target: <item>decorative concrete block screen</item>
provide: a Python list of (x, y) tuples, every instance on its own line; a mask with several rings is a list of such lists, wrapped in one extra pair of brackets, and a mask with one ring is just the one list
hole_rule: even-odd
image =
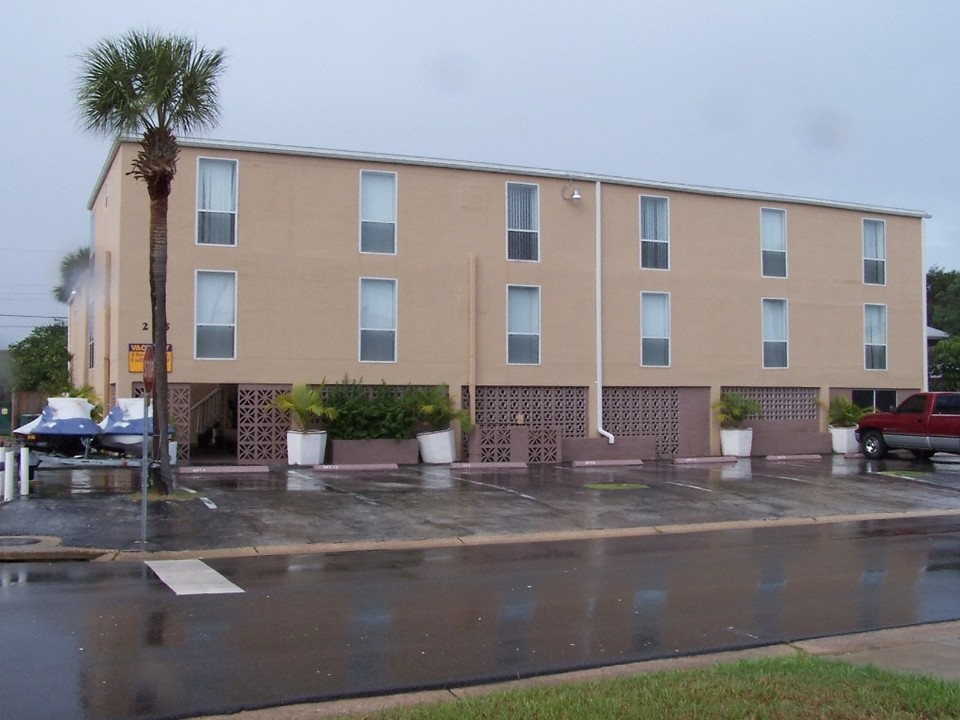
[[(480, 456), (470, 458), (482, 462), (506, 462), (521, 459), (532, 463), (559, 462), (561, 458), (561, 437), (586, 437), (587, 407), (587, 387), (537, 386), (478, 386), (476, 390), (476, 428), (473, 446)], [(462, 387), (461, 396), (463, 407), (469, 409), (471, 399), (468, 387)]]
[[(168, 410), (170, 422), (175, 428), (175, 434), (174, 438), (177, 442), (177, 457), (178, 463), (190, 462), (190, 424), (191, 392), (189, 384), (177, 383), (168, 383)], [(144, 390), (142, 382), (134, 382), (132, 388), (133, 397), (143, 397)]]
[(817, 388), (792, 387), (729, 387), (725, 386), (721, 388), (721, 393), (738, 393), (759, 402), (762, 408), (762, 420), (767, 421), (816, 421), (818, 417), (818, 407), (817, 403), (818, 393)]
[(678, 388), (670, 387), (604, 387), (602, 398), (604, 427), (615, 436), (655, 436), (658, 457), (675, 457), (678, 453), (680, 438), (680, 393)]
[(237, 432), (238, 462), (243, 463), (277, 462), (286, 461), (286, 432), (291, 427), (288, 415), (269, 406), (277, 396), (289, 390), (289, 386), (279, 385), (239, 385), (237, 392)]

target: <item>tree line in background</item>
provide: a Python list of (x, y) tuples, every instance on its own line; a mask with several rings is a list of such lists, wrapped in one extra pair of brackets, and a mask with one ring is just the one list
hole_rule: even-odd
[(927, 311), (927, 325), (947, 333), (950, 337), (939, 341), (929, 349), (928, 358), (931, 373), (930, 388), (934, 390), (960, 390), (960, 272), (944, 270), (938, 266), (934, 266), (928, 271), (926, 281)]

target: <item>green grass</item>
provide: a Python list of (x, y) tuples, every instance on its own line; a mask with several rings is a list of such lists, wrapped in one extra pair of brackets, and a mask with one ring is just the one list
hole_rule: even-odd
[(784, 658), (744, 661), (695, 670), (665, 672), (599, 681), (538, 687), (470, 697), (438, 704), (401, 707), (362, 717), (368, 720), (575, 720), (790, 720), (807, 717), (822, 720), (926, 720), (960, 718), (960, 684), (927, 677), (898, 675), (869, 666), (859, 666), (803, 654)]

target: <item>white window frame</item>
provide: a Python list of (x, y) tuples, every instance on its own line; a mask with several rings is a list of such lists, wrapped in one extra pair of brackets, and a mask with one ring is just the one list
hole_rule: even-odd
[[(396, 278), (373, 277), (360, 277), (358, 285), (358, 337), (357, 355), (359, 363), (367, 363), (388, 364), (397, 362), (398, 337), (398, 282)], [(364, 283), (388, 283), (392, 285), (392, 327), (387, 328), (381, 327), (364, 327), (363, 320)], [(392, 332), (393, 336), (392, 359), (363, 359), (363, 335), (364, 331)]]
[[(194, 229), (195, 233), (195, 244), (203, 247), (224, 248), (236, 247), (238, 243), (238, 207), (239, 185), (239, 161), (235, 159), (219, 157), (199, 156), (197, 162)], [(233, 163), (233, 187), (232, 210), (228, 211), (222, 210), (211, 210), (200, 207), (201, 189), (201, 166), (205, 162)], [(200, 223), (200, 215), (204, 212), (214, 212), (233, 215), (232, 228), (233, 233), (232, 242), (223, 244), (219, 243), (201, 242)]]
[[(867, 285), (884, 286), (888, 283), (886, 281), (887, 273), (887, 244), (886, 221), (882, 219), (872, 218), (863, 218), (861, 225), (863, 260), (863, 283)], [(880, 238), (882, 247), (879, 248), (879, 254), (873, 255), (868, 255), (866, 230), (868, 223), (880, 225)], [(867, 280), (867, 269), (868, 263), (876, 263), (882, 276), (880, 283)]]
[[(238, 327), (237, 308), (238, 286), (238, 271), (210, 269), (195, 269), (194, 274), (194, 307), (193, 330), (193, 359), (203, 361), (212, 361), (235, 360), (237, 356), (238, 337), (237, 333)], [(203, 323), (204, 326), (219, 327), (231, 327), (233, 332), (233, 350), (230, 357), (218, 357), (200, 356), (198, 352), (199, 323), (198, 312), (200, 275), (228, 275), (233, 276), (232, 323)]]
[[(760, 212), (761, 258), (761, 275), (766, 278), (783, 279), (788, 277), (787, 215), (786, 209), (770, 207), (761, 207)], [(779, 238), (770, 238), (765, 231), (764, 215), (768, 213), (777, 213), (782, 219), (781, 230)], [(783, 261), (783, 275), (767, 274), (765, 259), (768, 253), (774, 253), (782, 255)]]
[[(398, 209), (398, 176), (397, 172), (378, 170), (361, 170), (359, 174), (359, 229), (358, 246), (360, 254), (389, 255), (396, 255), (398, 243), (398, 225), (397, 221)], [(391, 211), (392, 216), (390, 220), (365, 217), (363, 196), (364, 180), (368, 176), (391, 177), (393, 186)], [(363, 241), (363, 227), (366, 222), (374, 223), (391, 224), (393, 229), (392, 247), (390, 251), (370, 249), (365, 249)]]
[[(763, 369), (770, 369), (774, 370), (789, 369), (789, 304), (787, 299), (781, 298), (766, 297), (761, 299), (761, 331), (762, 341), (761, 345), (762, 365)], [(767, 307), (773, 307), (774, 303), (783, 308), (783, 337), (768, 337)], [(766, 349), (767, 344), (782, 344), (784, 348), (784, 365), (768, 365)]]
[[(506, 257), (509, 262), (528, 262), (535, 263), (541, 261), (540, 202), (539, 184), (533, 183), (528, 183), (508, 181), (505, 185), (505, 229)], [(520, 187), (533, 188), (535, 195), (535, 211), (531, 219), (535, 227), (513, 227), (511, 223), (510, 200), (510, 190), (512, 186)], [(536, 258), (511, 257), (511, 245), (510, 236), (511, 232), (530, 233), (534, 235), (535, 240), (533, 244)]]
[[(505, 324), (506, 332), (506, 364), (511, 365), (539, 366), (542, 361), (542, 291), (540, 285), (531, 285), (509, 284), (506, 288)], [(510, 320), (510, 294), (513, 289), (536, 290), (536, 332), (511, 329)], [(537, 341), (537, 362), (519, 362), (511, 361), (510, 352), (510, 339), (513, 336), (536, 337)]]
[[(888, 370), (889, 366), (889, 316), (886, 304), (872, 303), (865, 303), (863, 318), (864, 356), (864, 369), (868, 371), (876, 371), (880, 372)], [(882, 319), (882, 342), (877, 342), (870, 330), (870, 324), (867, 313), (872, 309), (880, 309)], [(883, 367), (870, 367), (867, 361), (869, 348), (883, 347)]]
[[(670, 269), (671, 265), (670, 228), (670, 198), (666, 196), (661, 196), (646, 194), (640, 194), (638, 200), (638, 212), (640, 244), (640, 254), (639, 263), (641, 269), (666, 271)], [(643, 211), (644, 199), (650, 200), (663, 201), (666, 207), (666, 221), (665, 238), (652, 238), (644, 237), (643, 225)], [(666, 251), (666, 267), (649, 266), (644, 264), (644, 243), (649, 243), (664, 246)]]
[[(640, 345), (641, 367), (670, 368), (672, 362), (671, 321), (671, 298), (668, 292), (643, 291), (640, 295), (640, 316), (641, 320), (640, 335)], [(646, 301), (652, 297), (663, 298), (666, 304), (666, 336), (649, 334), (643, 320)], [(643, 349), (645, 340), (665, 340), (667, 344), (666, 363), (646, 362)]]

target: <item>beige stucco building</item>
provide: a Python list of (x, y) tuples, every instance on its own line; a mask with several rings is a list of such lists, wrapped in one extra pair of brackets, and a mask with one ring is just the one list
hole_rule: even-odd
[[(755, 421), (754, 454), (830, 451), (822, 403), (839, 393), (880, 399), (923, 386), (925, 378), (923, 212), (588, 175), (412, 158), (184, 139), (169, 208), (168, 318), (172, 349), (171, 406), (183, 455), (214, 417), (244, 463), (281, 459), (285, 424), (263, 409), (270, 398), (295, 382), (362, 378), (367, 384), (447, 384), (477, 416), (471, 459), (541, 461), (719, 454), (719, 427), (710, 406), (724, 391), (737, 390), (760, 401), (764, 419)], [(123, 140), (114, 145), (90, 201), (95, 278), (70, 305), (70, 339), (75, 383), (92, 385), (104, 398), (132, 395), (140, 379), (131, 348), (150, 341), (147, 192), (129, 173), (138, 145)]]

